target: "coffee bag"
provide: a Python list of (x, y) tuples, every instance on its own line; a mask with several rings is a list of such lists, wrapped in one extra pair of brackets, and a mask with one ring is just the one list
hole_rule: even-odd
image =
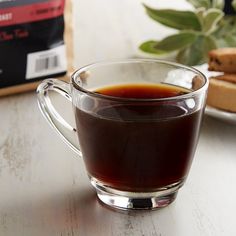
[[(12, 0), (1, 0), (0, 3), (0, 95), (6, 95), (35, 89), (39, 81), (49, 77), (58, 77), (65, 76), (72, 62), (72, 43), (68, 42), (70, 49), (66, 48), (64, 38), (71, 39), (71, 0), (20, 0), (16, 1)], [(70, 35), (69, 37), (65, 37), (65, 32)]]

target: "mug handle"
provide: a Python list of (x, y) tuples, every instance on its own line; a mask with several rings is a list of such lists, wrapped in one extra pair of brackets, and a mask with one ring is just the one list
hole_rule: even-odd
[(80, 149), (78, 145), (78, 141), (77, 132), (76, 128), (74, 128), (64, 120), (62, 116), (58, 113), (52, 104), (49, 94), (50, 91), (54, 91), (58, 93), (64, 97), (72, 103), (72, 99), (70, 85), (69, 83), (56, 79), (47, 79), (43, 81), (42, 81), (37, 88), (38, 105), (42, 113), (51, 126), (54, 128), (66, 144), (67, 144), (80, 156), (82, 156)]

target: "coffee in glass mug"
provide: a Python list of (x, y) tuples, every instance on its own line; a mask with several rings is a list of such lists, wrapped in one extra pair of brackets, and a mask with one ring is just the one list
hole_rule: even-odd
[[(70, 83), (63, 82), (55, 79), (45, 80), (38, 88), (38, 97), (41, 110), (49, 122), (61, 135), (66, 142), (83, 158), (90, 181), (95, 188), (98, 196), (101, 201), (109, 206), (121, 209), (152, 209), (167, 206), (175, 199), (179, 189), (184, 183), (188, 174), (197, 145), (202, 118), (204, 110), (208, 80), (197, 70), (179, 64), (158, 60), (137, 59), (133, 60), (102, 62), (83, 67), (74, 73)], [(59, 115), (52, 107), (49, 95), (50, 90), (57, 91), (71, 101), (73, 105), (76, 124), (76, 128), (72, 127), (62, 119), (58, 119)], [(70, 131), (71, 135), (63, 131), (65, 129)]]

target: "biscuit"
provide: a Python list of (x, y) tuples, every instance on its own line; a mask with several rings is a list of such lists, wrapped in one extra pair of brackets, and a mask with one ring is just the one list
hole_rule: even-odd
[(216, 71), (228, 73), (236, 73), (236, 48), (218, 48), (220, 49), (211, 50), (209, 53), (209, 63), (208, 61), (209, 66), (208, 70), (212, 71)]
[(228, 74), (224, 75), (221, 75), (216, 77), (212, 77), (211, 76), (208, 90), (207, 105), (227, 111), (234, 112), (236, 112), (236, 74), (226, 75)]

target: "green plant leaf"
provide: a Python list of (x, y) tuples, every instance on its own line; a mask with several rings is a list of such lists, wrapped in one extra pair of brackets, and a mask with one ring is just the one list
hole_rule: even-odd
[(178, 34), (172, 35), (165, 38), (157, 43), (154, 47), (158, 50), (171, 52), (177, 50), (181, 49), (191, 44), (195, 41), (197, 37), (195, 33), (191, 32), (181, 32)]
[(164, 52), (166, 51), (156, 49), (155, 47), (158, 43), (158, 41), (149, 40), (151, 41), (147, 41), (143, 43), (139, 46), (139, 49), (143, 51), (144, 52), (149, 53), (156, 54), (160, 55), (168, 53), (169, 52)]
[(215, 40), (208, 36), (198, 36), (194, 43), (183, 49), (179, 51), (179, 52), (176, 58), (178, 62), (182, 63), (183, 64), (189, 65), (191, 66), (201, 64), (207, 61), (208, 56), (208, 52), (213, 49), (216, 48), (216, 44)]
[(224, 27), (220, 27), (213, 35), (212, 33), (212, 37), (214, 37), (217, 43), (217, 46), (220, 47), (236, 47), (236, 28), (231, 25), (226, 24)]
[(221, 9), (221, 11), (224, 7), (225, 1), (223, 0), (187, 0), (189, 3), (193, 5), (196, 9), (201, 8), (208, 9), (212, 8)]
[(233, 0), (232, 3), (232, 5), (235, 11), (236, 11), (236, 0)]
[(236, 35), (229, 35), (224, 39), (227, 44), (228, 47), (236, 47)]
[(217, 46), (220, 47), (235, 47), (236, 45), (236, 34), (234, 35), (228, 34), (230, 35), (227, 35), (223, 38), (219, 38), (215, 39), (217, 43)]
[(217, 29), (217, 25), (221, 19), (222, 19), (224, 15), (223, 11), (222, 11), (218, 9), (211, 8), (204, 13), (203, 18), (203, 32), (206, 32), (204, 33), (209, 34), (213, 32)]
[(212, 8), (214, 8), (222, 10), (224, 9), (225, 1), (223, 0), (212, 0)]
[[(236, 37), (236, 17), (234, 16), (226, 16), (219, 22), (219, 26), (218, 28), (212, 35), (217, 41), (218, 48), (219, 47), (225, 47), (229, 46), (227, 43), (228, 41), (232, 41), (227, 39), (232, 37)], [(236, 44), (234, 45), (231, 44), (233, 43), (230, 43), (230, 46), (236, 46)]]
[(189, 3), (193, 5), (196, 9), (200, 8), (204, 7), (203, 8), (207, 9), (211, 7), (211, 1), (209, 0), (187, 0)]
[(168, 9), (162, 9), (160, 10), (151, 8), (145, 5), (144, 6), (148, 15), (154, 20), (166, 26), (177, 29), (182, 30), (188, 30), (188, 29), (200, 31), (201, 29), (201, 25), (196, 14), (194, 12), (188, 11), (180, 11)]
[(203, 62), (202, 56), (200, 52), (201, 51), (195, 51), (194, 47), (190, 46), (187, 47), (179, 51), (179, 53), (177, 55), (176, 60), (180, 63), (187, 65), (193, 66), (195, 65), (202, 64)]
[(198, 8), (198, 10), (197, 8), (195, 12), (201, 25), (201, 28), (203, 28), (204, 24), (204, 18), (205, 8)]

